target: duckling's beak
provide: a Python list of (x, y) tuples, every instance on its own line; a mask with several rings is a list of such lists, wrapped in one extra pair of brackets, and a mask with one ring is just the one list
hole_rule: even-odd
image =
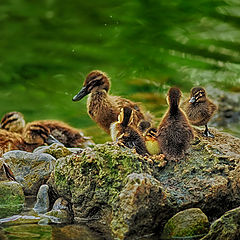
[(78, 93), (78, 94), (73, 97), (72, 101), (79, 101), (80, 100), (88, 94), (90, 92), (88, 92), (86, 87), (83, 87)]
[(55, 143), (57, 143), (62, 145), (64, 145), (60, 142), (50, 134), (47, 139), (46, 142), (46, 143), (50, 145), (50, 144)]
[(196, 98), (194, 97), (193, 97), (188, 101), (191, 103), (195, 103), (196, 102)]

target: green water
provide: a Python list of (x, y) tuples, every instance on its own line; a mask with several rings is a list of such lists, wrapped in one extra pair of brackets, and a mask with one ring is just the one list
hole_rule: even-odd
[[(111, 90), (112, 94), (119, 95), (140, 102), (159, 119), (166, 107), (165, 96), (169, 86), (177, 85), (186, 93), (194, 85), (212, 86), (229, 91), (240, 92), (240, 2), (236, 0), (196, 0), (192, 1), (180, 0), (163, 0), (159, 1), (147, 0), (116, 0), (96, 1), (70, 0), (66, 1), (54, 0), (1, 0), (0, 7), (0, 116), (10, 111), (19, 111), (23, 113), (27, 121), (42, 119), (59, 119), (84, 130), (87, 135), (93, 135), (95, 142), (103, 142), (110, 139), (88, 116), (86, 110), (86, 98), (76, 103), (71, 100), (81, 87), (86, 74), (93, 69), (99, 69), (108, 73), (111, 78), (112, 84)], [(237, 127), (240, 135), (240, 127)]]

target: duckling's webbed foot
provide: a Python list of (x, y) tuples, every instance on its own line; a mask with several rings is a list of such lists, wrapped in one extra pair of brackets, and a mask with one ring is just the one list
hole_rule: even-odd
[(205, 125), (205, 130), (203, 134), (203, 136), (208, 137), (214, 138), (214, 135), (211, 133), (210, 132), (208, 129), (207, 125)]

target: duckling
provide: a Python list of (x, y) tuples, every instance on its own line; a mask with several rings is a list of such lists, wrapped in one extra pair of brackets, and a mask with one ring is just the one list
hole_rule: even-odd
[[(88, 137), (84, 136), (82, 132), (61, 121), (53, 120), (41, 120), (39, 121), (35, 121), (31, 123), (34, 124), (38, 124), (46, 126), (50, 131), (51, 135), (56, 138), (56, 139), (67, 147), (81, 147), (79, 148), (90, 146), (94, 144), (90, 137)], [(25, 122), (23, 114), (19, 112), (12, 112), (5, 114), (3, 118), (2, 119), (2, 128), (9, 131), (20, 133), (22, 133), (25, 126)]]
[(3, 129), (8, 130), (6, 131), (14, 132), (22, 134), (24, 128), (26, 124), (23, 115), (19, 112), (13, 111), (15, 112), (10, 112), (5, 114), (1, 120), (0, 124), (0, 128)]
[(209, 132), (207, 124), (217, 109), (217, 106), (211, 101), (207, 98), (205, 89), (202, 87), (195, 87), (191, 89), (191, 94), (189, 99), (182, 104), (182, 107), (186, 114), (191, 124), (197, 126), (205, 126), (205, 130), (203, 134), (204, 136), (213, 138), (214, 136), (213, 134)]
[(142, 155), (146, 154), (147, 150), (145, 144), (144, 139), (138, 129), (131, 125), (131, 123), (133, 120), (133, 111), (132, 109), (128, 107), (123, 107), (125, 108), (122, 108), (118, 117), (118, 121), (111, 124), (110, 129), (112, 140), (124, 145), (129, 148), (133, 148), (137, 151), (136, 152)]
[(109, 134), (110, 132), (110, 127), (111, 123), (116, 122), (120, 113), (121, 108), (126, 107), (131, 108), (133, 112), (133, 120), (132, 124), (136, 126), (141, 119), (146, 119), (147, 117), (143, 113), (137, 104), (127, 99), (117, 96), (113, 96), (108, 94), (110, 87), (110, 80), (106, 74), (98, 70), (94, 70), (88, 74), (85, 80), (82, 88), (77, 95), (74, 96), (72, 100), (77, 101), (81, 100), (86, 95), (90, 94), (88, 98), (87, 105), (88, 113), (91, 118), (104, 130)]
[(153, 127), (151, 127), (151, 123), (149, 121), (143, 120), (138, 124), (138, 128), (143, 135), (144, 137), (145, 143), (147, 150), (150, 155), (156, 155), (161, 153), (157, 137), (157, 129)]
[(179, 88), (173, 87), (168, 90), (168, 98), (169, 108), (162, 120), (158, 128), (158, 139), (161, 150), (168, 160), (174, 160), (176, 161), (183, 158), (185, 155), (185, 151), (190, 147), (190, 141), (194, 138), (192, 127), (190, 126), (186, 117), (182, 110), (179, 108), (179, 104), (181, 96), (181, 92)]
[(56, 142), (60, 143), (50, 135), (50, 132), (48, 128), (39, 124), (35, 124), (37, 125), (27, 125), (23, 132), (23, 135), (17, 133), (11, 132), (4, 130), (0, 130), (0, 156), (4, 153), (11, 150), (22, 150), (26, 151), (31, 152), (36, 148), (39, 146), (46, 144), (50, 144)]
[(153, 127), (152, 127), (148, 129), (144, 135), (145, 135), (145, 141), (146, 147), (148, 151), (150, 154), (151, 155), (158, 155), (162, 152), (161, 151), (158, 141), (157, 134), (157, 129)]
[(53, 120), (41, 120), (39, 121), (35, 121), (28, 124), (38, 124), (38, 123), (46, 127), (50, 130), (51, 135), (60, 142), (66, 147), (72, 148), (73, 147), (78, 147), (82, 148), (84, 147), (91, 146), (95, 143), (90, 139), (92, 138), (84, 136), (82, 132), (80, 130), (76, 129), (65, 123), (61, 121)]

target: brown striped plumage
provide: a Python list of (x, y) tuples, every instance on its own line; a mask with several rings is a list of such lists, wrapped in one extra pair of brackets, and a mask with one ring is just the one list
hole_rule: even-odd
[(111, 124), (110, 129), (112, 140), (124, 145), (129, 148), (137, 150), (136, 151), (136, 152), (143, 155), (148, 153), (145, 144), (143, 136), (137, 128), (131, 125), (132, 120), (133, 116), (132, 113), (132, 109), (128, 107), (125, 107), (121, 109), (118, 119), (118, 121)]
[(79, 101), (85, 96), (89, 94), (87, 105), (88, 114), (100, 127), (108, 133), (110, 133), (110, 127), (111, 123), (118, 121), (118, 115), (120, 114), (120, 110), (124, 107), (128, 107), (132, 109), (133, 113), (133, 121), (132, 125), (136, 125), (143, 119), (148, 118), (143, 113), (137, 104), (127, 99), (117, 96), (113, 96), (108, 94), (110, 87), (110, 81), (107, 75), (99, 70), (96, 70), (89, 73), (86, 78), (84, 82), (83, 87), (77, 95), (73, 97), (73, 101)]
[(34, 124), (38, 123), (46, 127), (50, 130), (51, 135), (64, 145), (66, 147), (76, 147), (83, 148), (94, 144), (90, 137), (88, 137), (84, 136), (82, 132), (80, 130), (76, 129), (61, 121), (53, 120), (38, 120), (28, 124)]
[[(76, 129), (65, 123), (61, 121), (53, 120), (41, 120), (37, 121), (34, 121), (28, 124), (28, 126), (32, 124), (32, 125), (39, 124), (46, 127), (50, 130), (50, 134), (60, 142), (66, 146), (67, 147), (78, 147), (82, 148), (93, 145), (94, 144), (90, 137), (86, 137), (80, 130)], [(23, 115), (19, 112), (11, 112), (6, 114), (5, 114), (3, 118), (2, 119), (2, 128), (9, 131), (22, 133), (25, 126), (25, 123)]]
[(174, 87), (169, 89), (168, 96), (169, 108), (162, 120), (158, 128), (158, 139), (162, 152), (168, 160), (174, 160), (176, 161), (182, 159), (185, 155), (185, 151), (190, 147), (190, 142), (194, 137), (192, 128), (191, 128), (185, 115), (179, 107), (179, 104), (181, 96), (181, 92), (178, 88)]
[(207, 98), (205, 89), (201, 87), (195, 87), (191, 89), (191, 93), (190, 98), (185, 101), (182, 105), (182, 107), (186, 114), (191, 124), (197, 126), (205, 126), (205, 130), (203, 134), (204, 136), (209, 137), (214, 137), (214, 135), (210, 133), (208, 129), (207, 124), (217, 109), (217, 106)]
[(15, 112), (10, 112), (5, 114), (1, 120), (0, 124), (0, 128), (11, 132), (22, 133), (25, 126), (26, 125), (25, 122), (23, 115), (19, 112), (13, 111)]
[(39, 124), (34, 124), (36, 125), (27, 125), (24, 130), (22, 135), (17, 133), (11, 132), (4, 130), (0, 130), (0, 156), (4, 153), (11, 150), (22, 150), (26, 151), (31, 152), (37, 147), (45, 144), (49, 144), (56, 140), (53, 140), (55, 139), (51, 137), (50, 132), (48, 128)]

